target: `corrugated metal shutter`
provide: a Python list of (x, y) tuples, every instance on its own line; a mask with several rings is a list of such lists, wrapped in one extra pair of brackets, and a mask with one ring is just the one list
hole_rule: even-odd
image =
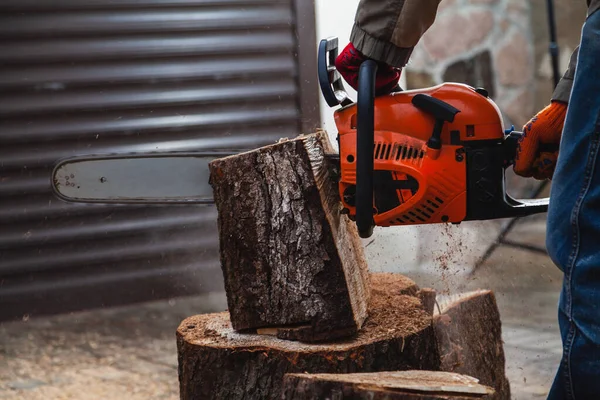
[(291, 0), (3, 0), (0, 5), (0, 318), (76, 309), (221, 289), (221, 274), (218, 264), (215, 208), (211, 206), (148, 207), (65, 204), (52, 196), (48, 178), (56, 160), (73, 155), (153, 151), (242, 150), (273, 142), (279, 138), (298, 134), (301, 123), (294, 28), (295, 8)]

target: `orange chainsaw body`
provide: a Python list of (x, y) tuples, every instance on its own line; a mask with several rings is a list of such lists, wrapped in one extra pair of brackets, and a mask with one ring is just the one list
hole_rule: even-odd
[[(375, 98), (374, 141), (374, 174), (382, 180), (387, 194), (381, 195), (382, 201), (378, 201), (376, 192), (374, 196), (374, 221), (377, 226), (405, 225), (448, 222), (458, 223), (464, 220), (467, 214), (467, 164), (464, 144), (474, 145), (478, 142), (488, 143), (501, 141), (504, 137), (501, 113), (496, 104), (484, 94), (467, 85), (455, 83), (445, 83), (426, 89), (399, 92)], [(356, 213), (351, 194), (356, 184), (357, 106), (353, 104), (337, 110), (334, 114), (339, 136), (341, 180), (338, 184), (343, 205), (352, 219)], [(412, 98), (420, 92), (444, 101), (460, 110), (453, 122), (445, 123), (441, 134), (442, 146), (438, 151), (428, 148), (427, 142), (434, 128), (435, 119), (412, 104)]]

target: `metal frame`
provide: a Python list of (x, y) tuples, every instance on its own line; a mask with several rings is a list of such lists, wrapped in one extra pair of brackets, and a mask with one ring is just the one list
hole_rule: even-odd
[(298, 62), (297, 81), (299, 92), (299, 101), (298, 103), (301, 115), (300, 130), (303, 133), (310, 133), (321, 127), (317, 62), (316, 14), (314, 0), (293, 0), (293, 11), (295, 18), (294, 34), (296, 41), (296, 51), (295, 56)]

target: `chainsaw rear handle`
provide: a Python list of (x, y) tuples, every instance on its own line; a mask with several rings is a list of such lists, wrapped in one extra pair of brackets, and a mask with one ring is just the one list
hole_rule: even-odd
[[(514, 164), (518, 146), (519, 142), (523, 136), (523, 132), (513, 131), (515, 130), (510, 130), (504, 140), (506, 167)], [(556, 144), (552, 144), (540, 143), (538, 150), (540, 152), (548, 152), (552, 153), (559, 150), (559, 146)]]
[(356, 184), (356, 224), (360, 238), (367, 238), (372, 235), (375, 224), (373, 214), (373, 200), (374, 192), (373, 187), (374, 165), (374, 110), (376, 76), (378, 68), (377, 62), (368, 60), (361, 64), (359, 71), (357, 97), (357, 115)]
[[(547, 212), (550, 198), (532, 199), (515, 199), (507, 193), (505, 181), (505, 170), (514, 164), (518, 146), (524, 133), (511, 130), (507, 131), (501, 146), (475, 147), (466, 146), (468, 176), (467, 199), (467, 214), (465, 221), (523, 217), (535, 214)], [(553, 152), (558, 151), (558, 145), (540, 144), (539, 152)], [(538, 194), (532, 194), (534, 197)]]

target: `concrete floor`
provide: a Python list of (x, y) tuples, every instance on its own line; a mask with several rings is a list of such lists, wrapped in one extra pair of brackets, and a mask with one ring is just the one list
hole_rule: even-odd
[(178, 399), (177, 356), (176, 352), (175, 331), (181, 320), (190, 315), (226, 309), (225, 296), (220, 293), (207, 296), (158, 302), (103, 310), (98, 310), (3, 324), (0, 328), (0, 399), (47, 399), (75, 399), (79, 400), (106, 399)]
[[(32, 399), (178, 399), (178, 388), (175, 330), (181, 320), (189, 315), (226, 309), (226, 303), (222, 293), (202, 297), (183, 299), (7, 323), (0, 325), (0, 400)], [(507, 373), (510, 379), (514, 400), (545, 399), (559, 359), (561, 346), (556, 319), (556, 307), (562, 276), (546, 256), (501, 246), (494, 255), (471, 276), (451, 291), (465, 291), (478, 288), (495, 290), (501, 313), (507, 360)], [(538, 220), (519, 226), (511, 235), (512, 239), (543, 245), (544, 221)], [(448, 290), (435, 278), (418, 277), (417, 282), (421, 287), (432, 286), (441, 291)]]

